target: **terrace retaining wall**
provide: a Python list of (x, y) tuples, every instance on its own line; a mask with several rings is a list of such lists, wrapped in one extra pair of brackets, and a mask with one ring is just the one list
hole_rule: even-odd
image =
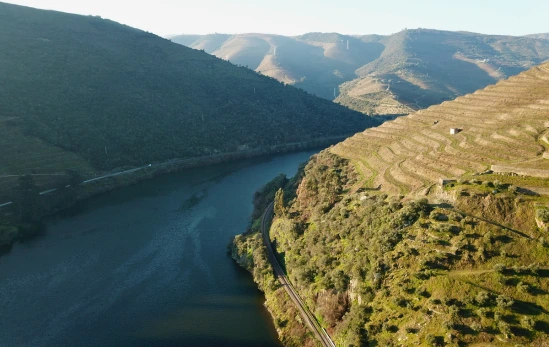
[(549, 178), (549, 170), (534, 169), (528, 168), (516, 167), (510, 166), (496, 165), (492, 165), (490, 169), (496, 173), (513, 173), (519, 175), (544, 178)]

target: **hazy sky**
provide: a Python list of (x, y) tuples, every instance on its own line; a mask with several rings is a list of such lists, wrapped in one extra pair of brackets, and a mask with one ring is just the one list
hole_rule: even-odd
[(549, 0), (543, 0), (331, 0), (178, 0), (32, 0), (6, 0), (11, 3), (46, 9), (52, 9), (72, 13), (97, 15), (161, 35), (179, 34), (233, 33), (255, 32), (294, 35), (315, 31), (351, 34), (390, 34), (406, 28), (418, 27), (451, 30), (463, 30), (483, 33), (521, 35), (534, 33), (549, 32)]

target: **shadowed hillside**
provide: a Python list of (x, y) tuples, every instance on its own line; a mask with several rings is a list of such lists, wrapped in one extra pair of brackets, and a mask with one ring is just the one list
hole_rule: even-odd
[(87, 176), (98, 171), (165, 161), (176, 158), (190, 158), (298, 142), (338, 135), (346, 135), (362, 130), (373, 123), (360, 114), (251, 71), (151, 34), (101, 18), (46, 11), (0, 3), (0, 75), (2, 79), (0, 98), (0, 133), (9, 134), (0, 138), (2, 157), (0, 171), (0, 185), (9, 186), (16, 178), (3, 176), (26, 174), (52, 175), (72, 167)]
[[(270, 238), (293, 286), (338, 346), (545, 346), (549, 340), (549, 132), (549, 62), (486, 88), (364, 131), (314, 156), (293, 180), (278, 177), (257, 193), (254, 218), (259, 217), (267, 202), (274, 200), (275, 217), (270, 230)], [(289, 346), (301, 346), (315, 343), (307, 328), (295, 318), (291, 303), (270, 272), (258, 230), (259, 220), (255, 219), (248, 232), (235, 238), (232, 257), (250, 271), (259, 287), (266, 292), (267, 304), (284, 343)]]
[(388, 36), (375, 35), (351, 36), (334, 33), (310, 33), (296, 37), (256, 34), (229, 35), (177, 36), (171, 40), (210, 53), (239, 65), (247, 66), (252, 69), (325, 98), (332, 100), (366, 114), (406, 114), (474, 91), (511, 76), (549, 59), (549, 43), (545, 34), (522, 37), (487, 35), (472, 33), (417, 29), (407, 30)]

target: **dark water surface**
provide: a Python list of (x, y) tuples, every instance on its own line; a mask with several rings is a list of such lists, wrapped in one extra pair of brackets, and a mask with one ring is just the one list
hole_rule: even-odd
[(251, 196), (263, 184), (282, 172), (292, 177), (300, 163), (306, 161), (313, 151), (267, 158), (255, 159), (190, 170), (161, 177), (90, 199), (48, 221), (44, 234), (22, 244), (16, 244), (9, 253), (0, 257), (0, 346), (279, 346), (271, 319), (262, 305), (264, 300), (248, 273), (236, 266), (227, 253), (227, 245), (233, 236), (245, 230), (252, 210)]

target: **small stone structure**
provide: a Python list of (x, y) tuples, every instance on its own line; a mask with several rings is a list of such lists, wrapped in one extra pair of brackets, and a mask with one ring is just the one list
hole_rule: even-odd
[(439, 178), (439, 184), (443, 187), (447, 185), (448, 184), (452, 183), (456, 183), (457, 181), (457, 179), (447, 178)]
[(450, 134), (453, 135), (457, 134), (463, 130), (460, 128), (450, 128)]

